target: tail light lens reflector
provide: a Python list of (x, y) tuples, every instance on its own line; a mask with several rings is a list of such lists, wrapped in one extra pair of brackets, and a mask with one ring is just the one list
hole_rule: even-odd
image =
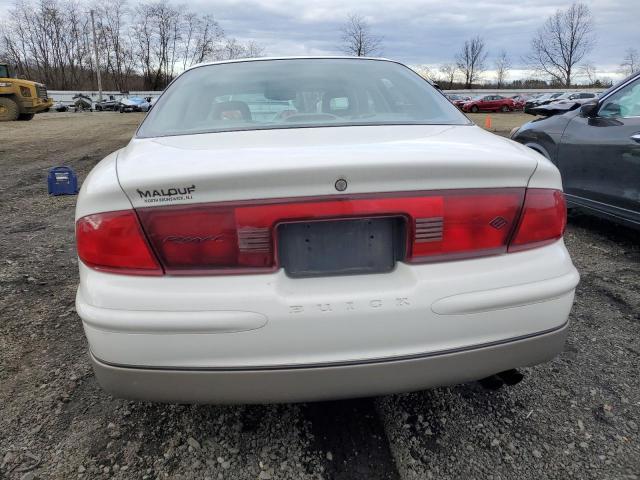
[(143, 275), (161, 275), (163, 271), (151, 251), (141, 229), (135, 211), (118, 211), (102, 213), (86, 216), (78, 220), (76, 224), (76, 240), (78, 255), (85, 264), (95, 269), (113, 272)]
[(522, 203), (524, 189), (505, 189), (489, 191), (460, 191), (440, 194), (435, 199), (431, 216), (416, 218), (412, 235), (413, 243), (410, 256), (407, 260), (414, 262), (435, 261), (445, 257), (449, 259), (472, 257), (506, 252), (508, 241), (514, 229)]
[(513, 252), (539, 247), (553, 242), (561, 238), (565, 232), (567, 218), (565, 197), (561, 191), (548, 189), (527, 189), (523, 210), (516, 233), (510, 244), (508, 251)]

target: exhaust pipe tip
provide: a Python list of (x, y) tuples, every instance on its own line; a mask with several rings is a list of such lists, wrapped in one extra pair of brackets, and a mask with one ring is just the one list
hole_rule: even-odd
[(513, 386), (521, 382), (525, 375), (515, 369), (504, 371), (479, 380), (480, 385), (484, 388), (488, 390), (494, 391), (498, 390), (504, 386)]
[(494, 391), (498, 390), (504, 386), (504, 382), (496, 375), (491, 375), (491, 376), (481, 379), (477, 382), (486, 390)]
[(513, 386), (521, 382), (524, 378), (524, 374), (519, 371), (515, 369), (504, 371), (497, 374), (499, 378), (503, 380), (505, 384), (509, 386)]

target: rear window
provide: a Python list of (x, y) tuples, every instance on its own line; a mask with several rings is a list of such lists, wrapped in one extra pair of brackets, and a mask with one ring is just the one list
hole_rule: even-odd
[(149, 137), (242, 130), (361, 125), (442, 124), (462, 125), (470, 123), (451, 103), (432, 86), (409, 68), (391, 61), (342, 59), (290, 59), (286, 60), (260, 60), (201, 66), (188, 71), (179, 77), (158, 101), (139, 129), (137, 137)]

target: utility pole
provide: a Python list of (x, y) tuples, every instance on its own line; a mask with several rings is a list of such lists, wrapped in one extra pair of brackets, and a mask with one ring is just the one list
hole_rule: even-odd
[(102, 101), (102, 86), (100, 69), (98, 53), (97, 39), (95, 25), (94, 14), (94, 10), (90, 10), (92, 26), (94, 50), (96, 70), (99, 94), (99, 101)]

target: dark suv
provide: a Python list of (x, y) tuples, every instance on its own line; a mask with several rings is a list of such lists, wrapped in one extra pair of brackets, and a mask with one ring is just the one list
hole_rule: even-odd
[(564, 189), (569, 206), (579, 207), (602, 216), (640, 229), (640, 71), (602, 93), (598, 99), (580, 106), (564, 114), (535, 120), (524, 125), (512, 133), (512, 139), (537, 151), (555, 163), (562, 175)]

